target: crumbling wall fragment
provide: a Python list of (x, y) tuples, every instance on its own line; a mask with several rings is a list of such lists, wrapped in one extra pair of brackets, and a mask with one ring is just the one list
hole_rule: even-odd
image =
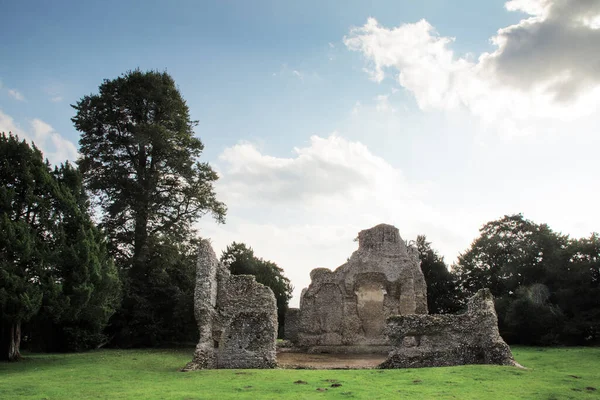
[(390, 353), (387, 360), (379, 366), (382, 368), (404, 368), (448, 366), (471, 364), (485, 364), (516, 365), (509, 346), (503, 340), (498, 332), (497, 317), (494, 306), (493, 297), (488, 289), (481, 289), (469, 300), (467, 313), (459, 315), (400, 315), (387, 318), (387, 334), (394, 348)]
[(272, 368), (276, 366), (277, 309), (275, 297), (271, 289), (256, 282), (255, 277), (248, 275), (231, 275), (226, 267), (219, 262), (208, 240), (202, 240), (199, 246), (194, 303), (194, 309), (199, 331), (199, 340), (192, 361), (184, 367), (183, 371), (212, 368)]
[(250, 275), (238, 275), (231, 277), (219, 287), (218, 305), (221, 318), (221, 330), (217, 361), (217, 368), (274, 368), (276, 364), (277, 310), (275, 297), (271, 289), (255, 281), (255, 277)]

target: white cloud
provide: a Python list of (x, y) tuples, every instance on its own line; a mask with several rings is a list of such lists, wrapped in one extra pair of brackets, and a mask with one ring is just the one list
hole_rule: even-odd
[(456, 56), (451, 48), (454, 38), (439, 35), (431, 24), (425, 20), (390, 29), (383, 27), (371, 17), (364, 26), (352, 29), (343, 40), (348, 49), (361, 52), (370, 64), (367, 70), (372, 79), (380, 83), (391, 70), (398, 83), (412, 93), (421, 109), (437, 109), (452, 110), (465, 107), (489, 126), (497, 126), (504, 131), (527, 131), (535, 128), (539, 122), (549, 120), (570, 121), (596, 112), (600, 103), (600, 43), (600, 30), (592, 28), (600, 15), (600, 2), (588, 0), (514, 0), (506, 3), (507, 10), (525, 12), (532, 15), (517, 24), (500, 29), (491, 40), (496, 47), (495, 52), (482, 54), (477, 58)]
[(22, 93), (21, 93), (15, 89), (8, 89), (8, 94), (12, 97), (19, 101), (25, 101), (25, 98)]
[(23, 139), (34, 142), (48, 160), (54, 164), (59, 164), (67, 160), (71, 161), (75, 161), (77, 157), (77, 150), (74, 144), (70, 141), (66, 139), (57, 132), (47, 123), (39, 119), (34, 119), (30, 122), (31, 130), (26, 130), (22, 129), (19, 124), (16, 123), (12, 117), (4, 113), (0, 109), (0, 132), (11, 132)]
[[(347, 204), (381, 202), (387, 199), (380, 194), (393, 192), (394, 201), (415, 196), (417, 186), (409, 185), (405, 180), (401, 171), (394, 168), (383, 159), (374, 155), (361, 142), (351, 142), (335, 133), (326, 138), (312, 136), (308, 147), (294, 148), (294, 156), (290, 158), (280, 158), (262, 154), (255, 146), (249, 143), (241, 143), (224, 150), (219, 159), (224, 177), (220, 183), (221, 190), (230, 201), (243, 201), (247, 206), (253, 203), (274, 202), (278, 204), (295, 204), (295, 206), (312, 208), (316, 204), (341, 202)], [(374, 197), (374, 191), (379, 195)]]
[(66, 160), (74, 161), (77, 157), (77, 150), (74, 144), (57, 133), (50, 125), (39, 119), (35, 119), (30, 122), (32, 127), (36, 144), (43, 150), (46, 157), (53, 163), (57, 164)]
[(521, 11), (530, 15), (540, 16), (544, 18), (547, 16), (549, 8), (551, 4), (551, 0), (510, 0), (505, 3), (506, 9), (510, 11)]
[(63, 97), (61, 96), (56, 96), (51, 98), (51, 101), (56, 103), (57, 102), (61, 102), (63, 99)]

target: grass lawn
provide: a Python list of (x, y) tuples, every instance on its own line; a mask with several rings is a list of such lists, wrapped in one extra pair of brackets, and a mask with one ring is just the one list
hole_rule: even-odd
[(0, 399), (72, 399), (95, 398), (118, 399), (276, 399), (349, 398), (372, 399), (600, 399), (600, 348), (533, 348), (519, 347), (512, 350), (516, 360), (530, 369), (523, 370), (512, 367), (490, 366), (469, 366), (438, 368), (390, 370), (216, 370), (182, 373), (177, 370), (192, 358), (192, 350), (102, 350), (79, 354), (26, 354), (26, 359), (20, 363), (0, 363)]

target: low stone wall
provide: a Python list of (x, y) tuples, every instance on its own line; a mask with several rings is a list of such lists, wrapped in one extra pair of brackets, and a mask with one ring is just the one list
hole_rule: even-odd
[(482, 289), (469, 300), (467, 313), (460, 315), (403, 315), (387, 318), (387, 334), (393, 347), (386, 361), (379, 368), (404, 368), (448, 366), (471, 364), (484, 364), (517, 365), (508, 346), (499, 335), (497, 321), (497, 316), (494, 306), (493, 297), (488, 289)]

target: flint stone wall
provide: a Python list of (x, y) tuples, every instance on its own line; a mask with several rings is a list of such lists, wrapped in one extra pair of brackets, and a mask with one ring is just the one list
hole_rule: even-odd
[(192, 361), (185, 366), (182, 371), (218, 368), (272, 368), (276, 366), (277, 309), (275, 297), (271, 289), (256, 282), (254, 276), (246, 275), (230, 275), (229, 271), (217, 258), (208, 240), (202, 240), (199, 246), (194, 303), (196, 319), (199, 331), (199, 340)]
[[(426, 285), (420, 266), (417, 249), (411, 247), (407, 247), (394, 226), (383, 224), (361, 231), (358, 235), (359, 247), (344, 264), (333, 271), (326, 268), (316, 268), (311, 273), (311, 284), (301, 294), (300, 309), (290, 309), (286, 317), (286, 339), (292, 341), (296, 347), (309, 351), (348, 352), (372, 351), (377, 345), (387, 352), (390, 343), (384, 332), (386, 318), (400, 314), (427, 314)], [(287, 327), (289, 320), (293, 326)]]
[(460, 315), (407, 315), (390, 317), (387, 321), (387, 334), (394, 348), (390, 353), (387, 360), (381, 364), (379, 368), (404, 368), (450, 366), (470, 364), (484, 364), (517, 365), (508, 346), (499, 335), (497, 321), (493, 298), (489, 289), (481, 289), (469, 300), (467, 313)]

